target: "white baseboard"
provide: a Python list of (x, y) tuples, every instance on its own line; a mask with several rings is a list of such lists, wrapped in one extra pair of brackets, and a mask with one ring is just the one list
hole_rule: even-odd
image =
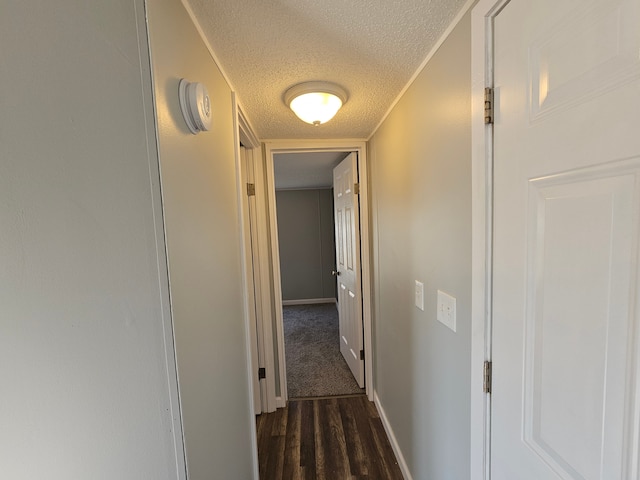
[(286, 407), (287, 402), (284, 398), (283, 396), (280, 396), (276, 397), (276, 408), (282, 408)]
[(405, 480), (414, 480), (410, 472), (405, 459), (401, 451), (396, 438), (387, 418), (385, 411), (376, 392), (374, 390), (374, 402), (378, 411), (382, 423), (389, 439), (390, 443), (403, 476)]
[(314, 299), (310, 299), (288, 300), (283, 300), (282, 303), (283, 306), (297, 305), (320, 304), (332, 303), (336, 303), (336, 298), (316, 298)]

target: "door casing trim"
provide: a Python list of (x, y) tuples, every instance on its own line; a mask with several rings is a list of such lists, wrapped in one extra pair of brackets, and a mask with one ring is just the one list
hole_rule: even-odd
[(492, 323), (493, 229), (493, 126), (484, 124), (484, 87), (493, 87), (493, 26), (495, 18), (510, 0), (479, 0), (472, 12), (471, 26), (472, 60), (471, 68), (472, 96), (472, 283), (471, 387), (470, 410), (470, 480), (491, 480), (491, 395), (483, 391), (483, 376), (484, 362), (492, 360)]
[(274, 154), (280, 153), (317, 152), (357, 152), (358, 160), (360, 191), (360, 215), (362, 290), (365, 363), (365, 390), (370, 401), (374, 401), (372, 335), (371, 235), (369, 195), (369, 169), (367, 157), (366, 140), (360, 139), (344, 139), (340, 140), (265, 140), (265, 153), (272, 267), (275, 314), (275, 324), (278, 354), (278, 366), (280, 382), (280, 395), (274, 400), (278, 408), (286, 406), (287, 399), (286, 368), (284, 354), (284, 335), (283, 328), (281, 278), (278, 242), (276, 205), (275, 199)]
[(247, 360), (247, 374), (248, 400), (251, 407), (248, 411), (251, 441), (254, 446), (251, 451), (252, 472), (254, 480), (259, 480), (259, 469), (257, 443), (257, 433), (254, 408), (254, 389), (260, 390), (259, 384), (254, 382), (255, 366), (259, 359), (254, 357), (254, 347), (257, 343), (256, 333), (250, 324), (251, 318), (249, 310), (252, 306), (250, 302), (249, 288), (253, 288), (253, 279), (249, 278), (248, 272), (253, 270), (253, 261), (245, 249), (249, 233), (245, 229), (245, 216), (249, 213), (244, 211), (242, 197), (243, 193), (242, 162), (240, 147), (242, 142), (249, 155), (253, 155), (260, 148), (260, 144), (238, 103), (236, 95), (232, 92), (232, 104), (234, 123), (234, 146), (236, 172), (238, 211), (238, 220), (240, 227), (240, 237), (243, 248), (241, 257), (243, 288), (243, 314), (245, 326), (245, 340)]

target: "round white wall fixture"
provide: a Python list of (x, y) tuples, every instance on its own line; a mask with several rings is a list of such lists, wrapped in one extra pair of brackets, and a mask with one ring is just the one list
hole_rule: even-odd
[(210, 130), (212, 122), (212, 112), (210, 99), (207, 89), (202, 83), (196, 82), (190, 82), (183, 78), (179, 83), (179, 97), (181, 110), (186, 123), (189, 129), (194, 135), (201, 131), (206, 131)]

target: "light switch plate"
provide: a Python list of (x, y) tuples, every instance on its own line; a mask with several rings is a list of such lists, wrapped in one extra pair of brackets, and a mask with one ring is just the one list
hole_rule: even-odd
[(437, 320), (449, 327), (452, 331), (456, 332), (456, 299), (441, 290), (437, 290)]
[(423, 283), (416, 280), (415, 283), (415, 306), (421, 310), (424, 311), (424, 285)]

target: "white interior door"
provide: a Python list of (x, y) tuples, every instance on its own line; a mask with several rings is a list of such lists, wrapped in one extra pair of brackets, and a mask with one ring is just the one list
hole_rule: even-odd
[(638, 248), (640, 212), (640, 6), (639, 0), (511, 0), (494, 19), (494, 75), (496, 112), (494, 129), (493, 374), (491, 441), (491, 480), (529, 480), (564, 479), (637, 480), (640, 426)]
[(364, 387), (363, 334), (361, 283), (359, 213), (358, 196), (354, 191), (354, 186), (358, 181), (357, 157), (356, 153), (350, 153), (334, 170), (333, 174), (335, 227), (336, 241), (336, 273), (338, 296), (338, 307), (340, 327), (340, 350), (360, 387)]

